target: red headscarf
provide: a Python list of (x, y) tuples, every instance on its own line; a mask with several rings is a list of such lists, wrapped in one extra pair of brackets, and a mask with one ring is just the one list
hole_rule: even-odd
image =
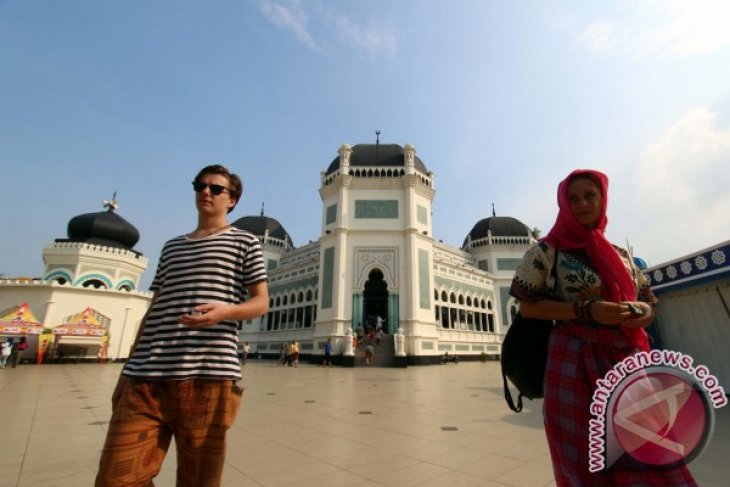
[[(608, 177), (604, 174), (596, 170), (579, 169), (573, 171), (558, 186), (558, 198), (559, 212), (556, 222), (546, 237), (546, 241), (558, 250), (585, 249), (592, 264), (600, 275), (605, 299), (615, 302), (632, 301), (636, 299), (636, 288), (632, 277), (627, 270), (622, 259), (614, 247), (606, 238), (604, 234), (608, 221), (606, 214), (608, 199)], [(601, 212), (595, 228), (589, 230), (581, 225), (571, 210), (568, 195), (568, 186), (574, 177), (587, 175), (598, 181), (602, 196)], [(648, 338), (644, 329), (620, 328), (632, 344), (643, 350), (648, 350)]]

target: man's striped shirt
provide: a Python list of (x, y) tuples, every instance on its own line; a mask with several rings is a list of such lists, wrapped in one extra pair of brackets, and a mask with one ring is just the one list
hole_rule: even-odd
[(192, 312), (197, 305), (214, 302), (237, 304), (245, 300), (247, 287), (267, 279), (260, 243), (251, 233), (232, 227), (225, 232), (200, 239), (191, 239), (185, 236), (176, 237), (164, 244), (156, 274), (150, 289), (158, 292), (158, 297), (152, 305), (139, 342), (123, 371), (125, 376), (141, 379), (189, 379), (196, 378), (241, 380), (241, 374), (237, 351), (238, 334), (235, 321), (223, 321), (213, 326), (195, 329), (179, 323), (179, 316)]

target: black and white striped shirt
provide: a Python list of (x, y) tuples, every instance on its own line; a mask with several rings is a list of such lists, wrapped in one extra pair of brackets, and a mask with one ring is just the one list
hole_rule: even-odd
[(158, 292), (158, 297), (152, 305), (139, 342), (122, 373), (130, 378), (178, 380), (195, 378), (241, 380), (241, 374), (237, 351), (238, 334), (235, 321), (223, 321), (213, 326), (197, 329), (188, 328), (177, 320), (181, 315), (190, 313), (196, 305), (214, 302), (237, 304), (244, 300), (247, 287), (267, 279), (260, 243), (252, 233), (232, 227), (225, 232), (200, 239), (190, 239), (185, 236), (176, 237), (164, 245), (155, 277), (149, 289)]

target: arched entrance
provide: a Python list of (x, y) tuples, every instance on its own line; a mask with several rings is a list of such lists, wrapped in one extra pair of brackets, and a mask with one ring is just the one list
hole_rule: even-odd
[[(383, 274), (380, 270), (376, 268), (369, 273), (368, 278), (364, 285), (363, 300), (363, 323), (375, 327), (377, 322), (378, 316), (383, 320), (387, 320), (389, 316), (388, 311), (388, 286)], [(387, 322), (384, 327), (384, 331), (388, 331), (391, 324)]]

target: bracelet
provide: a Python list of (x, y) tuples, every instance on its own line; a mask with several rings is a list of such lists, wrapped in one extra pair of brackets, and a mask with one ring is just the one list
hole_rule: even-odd
[(593, 319), (591, 310), (592, 304), (598, 300), (597, 298), (590, 298), (587, 300), (579, 300), (573, 303), (573, 310), (577, 320), (583, 324), (593, 324), (597, 323)]

